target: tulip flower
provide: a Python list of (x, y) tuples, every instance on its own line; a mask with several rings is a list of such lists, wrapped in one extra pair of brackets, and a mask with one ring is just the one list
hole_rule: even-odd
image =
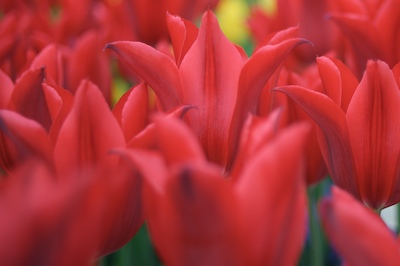
[[(250, 120), (246, 129), (250, 133), (243, 137), (243, 143), (250, 144), (242, 146), (246, 154), (242, 157), (245, 161), (236, 172), (237, 177), (226, 180), (221, 167), (207, 160), (197, 139), (184, 123), (172, 118), (156, 119), (155, 124), (156, 132), (155, 136), (156, 150), (127, 149), (120, 152), (131, 159), (145, 177), (144, 206), (152, 239), (163, 262), (167, 265), (294, 265), (299, 258), (306, 232), (306, 199), (303, 167), (301, 155), (305, 135), (308, 127), (304, 124), (291, 127), (277, 135), (273, 133), (277, 117), (275, 113), (270, 119)], [(263, 139), (265, 131), (269, 136)]]
[[(55, 101), (49, 106), (50, 113), (65, 117), (62, 122), (53, 148), (53, 142), (43, 126), (34, 120), (25, 117), (15, 112), (7, 110), (0, 110), (1, 148), (0, 167), (4, 169), (11, 178), (13, 171), (17, 171), (25, 162), (34, 160), (38, 164), (45, 165), (51, 175), (57, 180), (68, 179), (64, 182), (80, 184), (79, 178), (89, 178), (93, 190), (89, 189), (85, 195), (89, 205), (82, 208), (94, 208), (101, 211), (102, 218), (90, 217), (83, 209), (78, 212), (78, 218), (73, 218), (73, 223), (82, 224), (81, 218), (85, 220), (81, 230), (85, 230), (94, 225), (89, 221), (96, 218), (104, 221), (96, 229), (94, 243), (89, 245), (91, 259), (111, 253), (128, 242), (139, 229), (144, 219), (141, 204), (141, 180), (136, 170), (124, 161), (119, 160), (118, 156), (110, 154), (111, 150), (125, 146), (125, 139), (121, 129), (97, 86), (88, 81), (84, 81), (79, 87), (71, 109), (67, 114), (63, 112), (59, 102)], [(47, 91), (46, 100), (57, 99), (57, 90)], [(43, 89), (49, 90), (54, 88), (44, 84)], [(15, 88), (14, 92), (22, 93), (19, 89)], [(102, 203), (98, 197), (107, 201)], [(57, 207), (62, 209), (63, 205)]]
[(97, 85), (102, 92), (108, 103), (111, 104), (111, 75), (109, 67), (109, 61), (105, 54), (101, 51), (103, 46), (98, 40), (100, 37), (98, 33), (94, 31), (88, 31), (75, 40), (74, 47), (70, 48), (62, 45), (50, 44), (43, 48), (37, 56), (31, 62), (30, 69), (35, 68), (46, 67), (46, 80), (48, 84), (58, 86), (68, 90), (74, 95), (82, 80), (89, 79)]
[(37, 157), (42, 159), (52, 165), (52, 150), (60, 128), (71, 107), (73, 100), (73, 96), (67, 91), (54, 85), (50, 86), (44, 81), (45, 71), (43, 67), (31, 69), (25, 72), (16, 82), (15, 86), (8, 77), (3, 76), (4, 84), (2, 95), (5, 101), (0, 116), (0, 151), (1, 149), (0, 163), (1, 167), (7, 172), (27, 159), (33, 157)]
[(88, 190), (83, 188), (83, 175), (79, 182), (69, 182), (57, 183), (50, 170), (38, 161), (27, 161), (12, 173), (6, 181), (2, 182), (0, 192), (1, 233), (2, 237), (0, 241), (0, 260), (6, 265), (27, 265), (31, 264), (50, 265), (68, 265), (72, 264), (79, 265), (88, 265), (93, 258), (96, 246), (97, 238), (92, 231), (83, 229), (90, 229), (88, 220), (81, 220), (80, 224), (76, 219), (79, 213), (84, 214), (84, 210), (94, 218), (91, 224), (92, 228), (98, 228), (100, 215), (99, 211), (86, 204), (90, 198), (89, 193), (85, 194)]
[(171, 16), (168, 19), (176, 62), (166, 55), (143, 43), (123, 41), (108, 44), (106, 48), (113, 50), (128, 66), (152, 88), (157, 96), (161, 110), (168, 111), (179, 106), (186, 105), (194, 106), (194, 110), (186, 115), (185, 119), (200, 140), (208, 158), (213, 161), (225, 166), (231, 163), (233, 159), (241, 128), (249, 112), (255, 114), (257, 109), (258, 98), (265, 84), (279, 67), (291, 49), (306, 40), (292, 37), (294, 29), (290, 29), (285, 32), (279, 33), (267, 44), (259, 49), (248, 59), (244, 59), (244, 54), (235, 45), (228, 41), (219, 28), (217, 20), (211, 11), (207, 11), (203, 16), (201, 26), (198, 32), (192, 24), (182, 19)]
[(119, 169), (112, 169), (105, 167), (93, 168), (57, 175), (40, 160), (33, 159), (24, 162), (11, 172), (7, 179), (0, 186), (0, 207), (1, 221), (0, 260), (6, 265), (91, 265), (100, 257), (110, 253), (121, 247), (137, 232), (143, 221), (140, 198), (141, 182), (140, 176), (130, 171), (125, 171), (127, 165)]
[(57, 141), (54, 148), (54, 153), (55, 163), (59, 173), (64, 173), (76, 169), (80, 169), (92, 165), (113, 165), (117, 164), (117, 160), (108, 153), (113, 149), (122, 147), (126, 144), (124, 136), (120, 126), (108, 106), (103, 96), (96, 85), (87, 80), (82, 82), (78, 89), (73, 106), (69, 114), (66, 118), (60, 130)]
[[(53, 82), (63, 72), (56, 67), (50, 68), (49, 75), (43, 66), (38, 67), (34, 67), (41, 57), (36, 57), (31, 68), (22, 74), (20, 78), (16, 82), (14, 86), (10, 80), (5, 84), (3, 93), (5, 102), (5, 109), (13, 111), (38, 122), (49, 134), (54, 142), (57, 137), (59, 129), (65, 118), (71, 108), (73, 100), (73, 95), (68, 91), (51, 82)], [(47, 75), (49, 80), (44, 80)], [(53, 66), (48, 63), (49, 66)]]
[(51, 118), (47, 104), (45, 102), (45, 96), (44, 92), (42, 88), (42, 84), (45, 78), (45, 72), (43, 67), (27, 71), (16, 84), (11, 97), (8, 107), (8, 109), (15, 111), (29, 118), (33, 119), (37, 121), (48, 131), (51, 126)]
[(376, 213), (362, 205), (358, 201), (345, 191), (335, 186), (332, 189), (332, 195), (324, 199), (320, 202), (319, 209), (323, 226), (328, 237), (335, 249), (343, 259), (346, 265), (359, 266), (372, 266), (376, 265), (389, 266), (400, 265), (400, 238), (397, 239), (390, 230)]
[(147, 87), (145, 83), (142, 83), (133, 87), (124, 94), (116, 104), (113, 109), (113, 113), (119, 124), (124, 134), (127, 143), (134, 137), (140, 133), (147, 125), (148, 113), (149, 106), (148, 91)]
[(304, 109), (319, 126), (318, 138), (321, 149), (330, 174), (335, 184), (344, 189), (373, 209), (379, 210), (400, 201), (399, 195), (399, 165), (398, 161), (400, 149), (398, 138), (400, 131), (400, 121), (397, 115), (397, 110), (400, 103), (400, 95), (399, 88), (393, 73), (386, 63), (382, 61), (369, 61), (363, 77), (359, 83), (353, 74), (339, 60), (322, 57), (318, 59), (321, 78), (326, 93), (317, 92), (300, 86), (287, 86), (276, 89), (291, 97), (300, 107)]
[(53, 145), (47, 133), (41, 125), (35, 121), (27, 118), (14, 112), (7, 110), (0, 110), (0, 168), (2, 169), (7, 173), (20, 164), (29, 159), (36, 158), (40, 159), (42, 162), (46, 162), (50, 165), (52, 165), (52, 155)]
[[(109, 205), (107, 211), (111, 213), (116, 210), (115, 215), (111, 215), (108, 219), (113, 221), (112, 233), (110, 233), (104, 241), (104, 246), (99, 255), (104, 255), (114, 251), (121, 247), (129, 241), (139, 229), (144, 219), (141, 206), (141, 181), (136, 170), (120, 160), (115, 154), (111, 154), (112, 150), (124, 147), (126, 143), (123, 132), (117, 120), (109, 108), (103, 96), (97, 86), (87, 80), (82, 82), (77, 91), (72, 109), (61, 127), (54, 149), (54, 159), (57, 172), (59, 175), (83, 171), (92, 169), (106, 172), (106, 174), (119, 181), (115, 181), (118, 189), (112, 197), (121, 198), (119, 205)], [(99, 178), (102, 178), (102, 173)]]
[(24, 9), (20, 10), (16, 10), (13, 12), (7, 12), (1, 20), (0, 27), (0, 37), (2, 41), (0, 44), (0, 68), (14, 81), (25, 71), (27, 70), (34, 57), (48, 44), (52, 41), (52, 39), (45, 26), (43, 26), (40, 19), (40, 15), (36, 16), (29, 11), (29, 9)]
[[(168, 35), (167, 24), (165, 20), (165, 14), (168, 12), (174, 15), (178, 15), (188, 20), (194, 21), (199, 16), (208, 8), (214, 8), (217, 4), (219, 0), (198, 0), (194, 1), (184, 0), (164, 0), (156, 2), (137, 0), (123, 0), (121, 1), (104, 1), (106, 5), (106, 10), (102, 19), (104, 24), (104, 28), (109, 29), (111, 36), (111, 41), (120, 40), (141, 41), (153, 45), (164, 39), (167, 39)], [(116, 27), (120, 30), (115, 31)]]
[[(259, 103), (271, 102), (271, 105), (259, 105), (259, 114), (267, 114), (272, 111), (266, 109), (280, 109), (281, 111), (280, 127), (285, 128), (287, 125), (301, 121), (307, 121), (314, 125), (312, 130), (310, 130), (304, 152), (306, 159), (306, 172), (307, 184), (315, 184), (328, 175), (328, 173), (317, 139), (317, 126), (313, 120), (296, 104), (288, 97), (281, 93), (274, 92), (268, 87), (264, 89), (260, 99)], [(277, 86), (298, 85), (304, 86), (319, 92), (323, 91), (323, 89), (316, 65), (311, 65), (304, 69), (302, 74), (298, 74), (285, 68), (281, 71)]]
[(261, 44), (268, 35), (274, 32), (298, 25), (299, 25), (298, 37), (302, 37), (313, 43), (313, 46), (299, 46), (291, 54), (286, 65), (291, 69), (297, 70), (315, 61), (316, 55), (322, 55), (334, 49), (338, 49), (339, 41), (338, 37), (338, 32), (333, 23), (327, 19), (326, 15), (332, 8), (332, 4), (327, 0), (278, 0), (276, 3), (276, 10), (270, 14), (266, 14), (261, 8), (253, 7), (249, 22), (249, 27), (257, 44)]
[(399, 36), (400, 32), (399, 27), (400, 19), (398, 15), (398, 10), (400, 10), (400, 0), (370, 1), (352, 1), (332, 1), (333, 5), (336, 5), (335, 11), (330, 13), (330, 19), (337, 24), (350, 45), (346, 49), (345, 54), (346, 62), (353, 70), (357, 77), (361, 77), (364, 70), (369, 59), (379, 59), (385, 61), (391, 68), (400, 61), (400, 53), (398, 48), (400, 43)]
[(0, 109), (5, 109), (7, 106), (11, 97), (13, 89), (14, 89), (14, 85), (11, 79), (7, 74), (0, 70), (0, 84), (2, 84), (2, 87), (0, 91)]

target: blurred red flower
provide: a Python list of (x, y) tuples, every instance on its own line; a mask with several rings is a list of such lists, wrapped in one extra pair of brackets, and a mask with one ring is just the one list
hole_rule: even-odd
[(332, 5), (329, 0), (276, 0), (276, 10), (270, 14), (266, 14), (261, 8), (253, 7), (249, 22), (249, 27), (257, 44), (262, 44), (265, 39), (271, 34), (277, 31), (283, 30), (289, 27), (299, 26), (299, 30), (297, 36), (308, 40), (314, 45), (310, 46), (302, 46), (296, 47), (290, 55), (286, 65), (292, 70), (299, 71), (305, 66), (315, 61), (316, 55), (323, 55), (332, 50), (340, 49), (340, 45), (338, 31), (335, 26), (327, 17), (327, 13), (332, 10)]
[(336, 23), (345, 37), (347, 45), (345, 51), (345, 61), (359, 79), (362, 75), (369, 59), (379, 59), (385, 61), (391, 68), (400, 61), (400, 52), (398, 48), (400, 45), (400, 17), (398, 13), (400, 9), (400, 0), (361, 1), (355, 0), (346, 1), (341, 0), (339, 1), (331, 1), (335, 7), (333, 12), (329, 15), (331, 20)]
[(400, 254), (399, 250), (400, 244), (400, 238), (396, 239), (394, 235), (377, 214), (372, 211), (361, 204), (349, 194), (345, 191), (335, 186), (332, 189), (332, 195), (324, 199), (320, 202), (319, 209), (323, 226), (328, 237), (335, 249), (342, 257), (346, 265), (361, 266), (368, 266), (381, 265), (394, 266), (400, 264)]
[(240, 150), (244, 153), (243, 160), (231, 178), (225, 179), (222, 167), (207, 161), (197, 139), (185, 124), (173, 118), (158, 118), (154, 124), (156, 133), (154, 139), (156, 150), (127, 149), (120, 152), (130, 158), (145, 177), (144, 205), (152, 240), (164, 263), (168, 265), (293, 265), (298, 261), (306, 235), (307, 212), (302, 153), (306, 133), (309, 128), (305, 125), (295, 125), (275, 135), (277, 116), (275, 112), (270, 119), (249, 120), (248, 127)]
[(175, 62), (167, 55), (143, 43), (122, 41), (108, 44), (107, 48), (112, 50), (140, 77), (154, 90), (161, 110), (167, 111), (183, 105), (191, 105), (195, 109), (185, 115), (185, 120), (196, 134), (200, 140), (208, 158), (224, 166), (230, 165), (235, 155), (241, 128), (249, 112), (255, 114), (257, 110), (258, 100), (264, 86), (270, 78), (277, 70), (291, 49), (297, 45), (304, 43), (305, 39), (293, 38), (293, 28), (277, 34), (271, 38), (270, 42), (257, 50), (248, 60), (243, 51), (226, 39), (219, 27), (217, 20), (211, 11), (207, 11), (203, 16), (199, 32), (193, 24), (178, 17), (168, 16), (168, 20), (175, 57)]
[(299, 86), (287, 86), (276, 89), (285, 93), (309, 114), (312, 119), (317, 123), (321, 130), (318, 134), (319, 143), (330, 174), (335, 184), (345, 189), (370, 207), (378, 210), (396, 203), (400, 201), (400, 178), (399, 171), (400, 143), (397, 138), (400, 133), (400, 121), (397, 112), (400, 101), (400, 93), (398, 85), (398, 78), (384, 61), (369, 61), (362, 79), (359, 83), (349, 69), (338, 60), (322, 57), (318, 59), (319, 69), (325, 93), (321, 93)]

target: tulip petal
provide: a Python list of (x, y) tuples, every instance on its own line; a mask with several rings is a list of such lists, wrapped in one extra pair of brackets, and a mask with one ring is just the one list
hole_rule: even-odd
[[(94, 251), (98, 242), (98, 236), (101, 229), (97, 226), (102, 219), (95, 213), (98, 208), (93, 208), (94, 205), (85, 205), (82, 200), (88, 193), (83, 194), (82, 182), (54, 182), (54, 173), (40, 161), (32, 160), (21, 165), (4, 184), (0, 201), (1, 224), (0, 259), (5, 265), (58, 265), (62, 266), (71, 265), (87, 265), (93, 259)], [(86, 214), (83, 220), (76, 219), (79, 211)]]
[(49, 134), (54, 144), (58, 136), (59, 131), (64, 121), (72, 108), (74, 97), (68, 90), (62, 88), (55, 85), (50, 85), (44, 82), (42, 85), (46, 100), (48, 106), (52, 121), (52, 123)]
[(298, 86), (293, 85), (276, 88), (274, 90), (283, 92), (293, 100), (313, 119), (323, 132), (320, 136), (319, 140), (321, 151), (331, 176), (335, 183), (340, 187), (345, 188), (354, 195), (358, 196), (357, 175), (355, 168), (353, 156), (351, 150), (351, 145), (349, 139), (345, 115), (342, 109), (338, 106), (328, 97), (324, 94)]
[(339, 253), (348, 264), (356, 266), (393, 265), (400, 265), (400, 254), (396, 240), (392, 233), (383, 222), (380, 217), (357, 201), (344, 191), (334, 186), (332, 189), (332, 197), (322, 200), (319, 206), (323, 226), (329, 239)]
[(165, 197), (159, 197), (155, 205), (147, 205), (149, 230), (155, 245), (162, 259), (166, 265), (245, 265), (241, 259), (243, 254), (239, 244), (240, 240), (236, 236), (240, 229), (236, 210), (237, 205), (229, 183), (223, 180), (218, 169), (201, 167), (197, 167), (193, 165), (187, 165), (175, 171), (168, 177), (169, 181), (166, 187)]
[(382, 45), (377, 37), (379, 34), (376, 27), (367, 18), (355, 15), (349, 14), (334, 14), (329, 17), (336, 23), (347, 38), (351, 43), (355, 61), (355, 66), (358, 76), (360, 76), (365, 68), (368, 59), (383, 59), (384, 55), (379, 47)]
[(14, 87), (14, 85), (10, 77), (6, 74), (0, 69), (0, 82), (1, 86), (0, 91), (0, 109), (6, 109), (7, 105), (8, 106)]
[(184, 57), (196, 39), (198, 35), (198, 30), (196, 26), (190, 21), (184, 19), (178, 16), (174, 16), (168, 13), (167, 16), (167, 24), (174, 52), (176, 62), (178, 69)]
[(250, 258), (256, 259), (246, 265), (295, 265), (298, 261), (305, 241), (307, 221), (307, 206), (306, 199), (304, 158), (302, 156), (306, 137), (310, 128), (307, 124), (297, 124), (282, 132), (248, 161), (242, 173), (242, 177), (237, 184), (236, 189), (247, 225), (246, 224), (248, 240), (247, 245)]
[(64, 122), (58, 137), (54, 152), (56, 164), (59, 173), (68, 172), (77, 168), (85, 168), (91, 165), (102, 164), (112, 164), (116, 163), (117, 158), (108, 154), (111, 149), (121, 147), (125, 145), (124, 137), (121, 129), (117, 121), (111, 112), (105, 100), (98, 87), (89, 81), (83, 81), (79, 87), (75, 97), (74, 105), (69, 115)]
[(103, 234), (102, 244), (99, 250), (98, 257), (109, 254), (119, 249), (130, 241), (139, 230), (144, 221), (144, 214), (142, 198), (143, 183), (143, 177), (136, 167), (132, 164), (130, 160), (120, 160), (119, 168), (101, 169), (102, 173), (97, 176), (95, 181), (105, 187), (108, 197), (102, 197), (97, 204), (100, 204), (104, 209), (103, 213), (105, 217), (103, 219), (110, 230), (101, 230), (100, 234)]
[(114, 107), (113, 113), (116, 118), (121, 126), (126, 140), (128, 142), (141, 131), (144, 129), (147, 122), (148, 116), (148, 91), (147, 86), (144, 82), (134, 87), (124, 94)]
[(334, 58), (322, 57), (317, 57), (318, 68), (323, 86), (325, 90), (325, 94), (329, 97), (346, 112), (350, 101), (358, 84), (358, 80), (346, 66), (339, 60)]
[(163, 109), (167, 111), (181, 104), (182, 102), (182, 85), (176, 64), (166, 55), (145, 44), (139, 42), (119, 41), (107, 45), (106, 48), (113, 50), (126, 64), (154, 90), (159, 99)]
[(255, 116), (249, 115), (248, 119), (244, 125), (242, 132), (238, 150), (238, 154), (233, 165), (233, 168), (230, 174), (233, 180), (237, 180), (238, 179), (243, 168), (247, 163), (253, 155), (257, 154), (260, 149), (267, 143), (276, 136), (278, 129), (278, 125), (281, 114), (281, 110), (277, 109), (271, 113), (268, 117), (264, 118), (259, 118)]
[[(367, 6), (367, 2), (361, 2), (357, 0), (334, 0), (336, 1), (332, 2), (335, 10), (339, 10), (344, 13), (350, 13), (359, 14), (361, 15), (368, 14)], [(368, 3), (372, 3), (372, 0), (371, 2)]]
[(248, 113), (255, 113), (257, 107), (256, 104), (259, 96), (264, 86), (277, 69), (278, 67), (284, 60), (290, 51), (296, 46), (307, 42), (306, 40), (299, 38), (290, 38), (292, 39), (285, 40), (276, 44), (272, 44), (262, 47), (255, 52), (244, 65), (240, 75), (238, 97), (237, 108), (236, 106), (237, 114), (242, 116)]
[(290, 39), (274, 44), (270, 44), (260, 48), (253, 54), (243, 66), (240, 74), (237, 100), (233, 117), (234, 118), (231, 125), (229, 137), (232, 150), (229, 154), (236, 154), (237, 144), (240, 137), (240, 132), (242, 125), (246, 118), (249, 112), (255, 115), (257, 108), (257, 104), (264, 86), (284, 61), (289, 52), (296, 46), (308, 41), (298, 38), (290, 38)]
[(400, 134), (400, 118), (398, 115), (398, 108), (400, 105), (400, 91), (394, 79), (393, 74), (387, 64), (382, 61), (369, 61), (364, 76), (359, 85), (349, 105), (348, 111), (346, 115), (350, 140), (358, 172), (359, 179), (358, 182), (362, 200), (371, 207), (380, 209), (385, 206), (391, 194), (395, 180), (398, 178), (399, 172), (398, 162), (400, 161), (400, 142), (398, 137)]
[(400, 88), (400, 62), (398, 62), (392, 69), (393, 75), (399, 88)]
[(67, 84), (65, 87), (75, 93), (82, 80), (89, 79), (99, 87), (109, 105), (111, 101), (111, 79), (112, 79), (109, 67), (110, 63), (105, 53), (102, 53), (102, 49), (104, 44), (99, 41), (99, 34), (94, 31), (88, 31), (82, 35), (76, 42), (74, 49), (69, 57), (68, 68), (68, 80), (66, 80)]
[(382, 2), (374, 20), (374, 25), (375, 23), (377, 29), (380, 29), (379, 33), (382, 38), (380, 48), (383, 50), (384, 58), (381, 58), (392, 68), (400, 59), (400, 52), (398, 48), (400, 44), (400, 17), (398, 12), (400, 9), (400, 1), (396, 0), (388, 0)]
[[(199, 144), (197, 139), (190, 130), (185, 123), (170, 115), (166, 117), (157, 117), (154, 122), (144, 133), (146, 134), (141, 141), (144, 141), (151, 144), (150, 148), (160, 150), (167, 165), (180, 164), (188, 162), (195, 162), (202, 163), (206, 162), (202, 148)], [(128, 147), (136, 148), (140, 145), (135, 145), (131, 142)]]
[(158, 151), (147, 150), (139, 149), (116, 149), (112, 151), (122, 157), (131, 161), (145, 179), (145, 181), (150, 190), (155, 192), (160, 195), (165, 193), (165, 188), (167, 172), (167, 166)]
[(16, 82), (15, 87), (10, 100), (9, 105), (9, 109), (17, 112), (27, 117), (37, 121), (48, 131), (49, 131), (51, 124), (51, 117), (47, 105), (45, 97), (42, 86), (42, 82), (44, 81), (45, 77), (45, 70), (42, 66), (42, 68), (32, 69), (25, 72)]
[(32, 69), (36, 68), (45, 67), (46, 69), (46, 80), (61, 86), (64, 84), (64, 71), (61, 53), (56, 44), (50, 44), (44, 48), (34, 59), (31, 64), (30, 68)]
[(184, 102), (195, 106), (197, 109), (187, 115), (190, 127), (196, 132), (206, 152), (207, 156), (210, 160), (221, 164), (225, 164), (227, 159), (228, 142), (226, 137), (228, 134), (231, 121), (236, 100), (236, 93), (239, 74), (243, 63), (241, 55), (235, 46), (225, 37), (220, 28), (217, 20), (215, 16), (211, 11), (207, 11), (203, 16), (199, 34), (197, 38), (183, 60), (179, 70), (181, 75), (183, 85), (185, 89), (184, 94)]
[(162, 153), (165, 160), (168, 165), (185, 163), (189, 161), (201, 163), (206, 162), (202, 147), (199, 144), (197, 139), (186, 125), (181, 121), (173, 117), (163, 117), (156, 119), (155, 124), (156, 136), (159, 148)]
[(38, 160), (42, 160), (50, 165), (52, 164), (52, 144), (46, 132), (40, 124), (33, 120), (24, 117), (14, 112), (6, 110), (0, 110), (0, 168), (1, 168), (8, 172), (17, 165), (30, 158), (37, 158)]
[[(154, 122), (150, 124), (138, 134), (129, 141), (127, 146), (131, 148), (157, 149), (158, 145), (156, 137), (156, 130)], [(194, 107), (188, 106), (182, 106), (177, 108), (176, 108), (168, 113), (168, 114), (165, 115), (168, 117), (173, 117), (181, 119), (185, 116), (188, 111)]]

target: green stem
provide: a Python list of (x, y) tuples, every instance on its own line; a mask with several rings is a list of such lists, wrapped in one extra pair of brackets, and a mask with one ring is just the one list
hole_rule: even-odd
[(321, 238), (321, 233), (322, 235), (321, 228), (319, 222), (317, 210), (317, 203), (320, 197), (321, 192), (320, 189), (320, 185), (310, 188), (308, 193), (309, 197), (309, 216), (310, 238), (310, 260), (311, 258), (310, 265), (316, 266), (324, 264), (323, 247), (323, 241)]
[(302, 256), (298, 266), (316, 266), (325, 265), (327, 258), (327, 253), (329, 249), (329, 245), (320, 223), (317, 206), (319, 201), (323, 195), (324, 191), (331, 186), (332, 182), (329, 178), (326, 178), (318, 184), (310, 187), (308, 189), (309, 225), (309, 236), (306, 247), (304, 248)]

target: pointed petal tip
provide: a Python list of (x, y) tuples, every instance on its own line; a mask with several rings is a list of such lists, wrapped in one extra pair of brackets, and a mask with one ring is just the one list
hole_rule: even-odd
[(102, 50), (103, 52), (107, 50), (105, 49), (112, 49), (113, 43), (107, 43), (103, 48)]
[(311, 47), (315, 47), (314, 43), (307, 39), (303, 38), (296, 38), (297, 40), (297, 44), (295, 46), (303, 44), (307, 44), (313, 46)]
[(116, 41), (118, 42), (114, 42), (108, 43), (104, 46), (103, 51), (107, 50), (105, 49), (109, 49), (115, 51), (116, 51), (117, 47), (117, 44), (121, 42), (122, 41)]
[(134, 41), (113, 41), (115, 42), (107, 43), (103, 49), (104, 52), (107, 49), (113, 50), (113, 51), (117, 52), (118, 48), (118, 46), (122, 44), (135, 43)]

